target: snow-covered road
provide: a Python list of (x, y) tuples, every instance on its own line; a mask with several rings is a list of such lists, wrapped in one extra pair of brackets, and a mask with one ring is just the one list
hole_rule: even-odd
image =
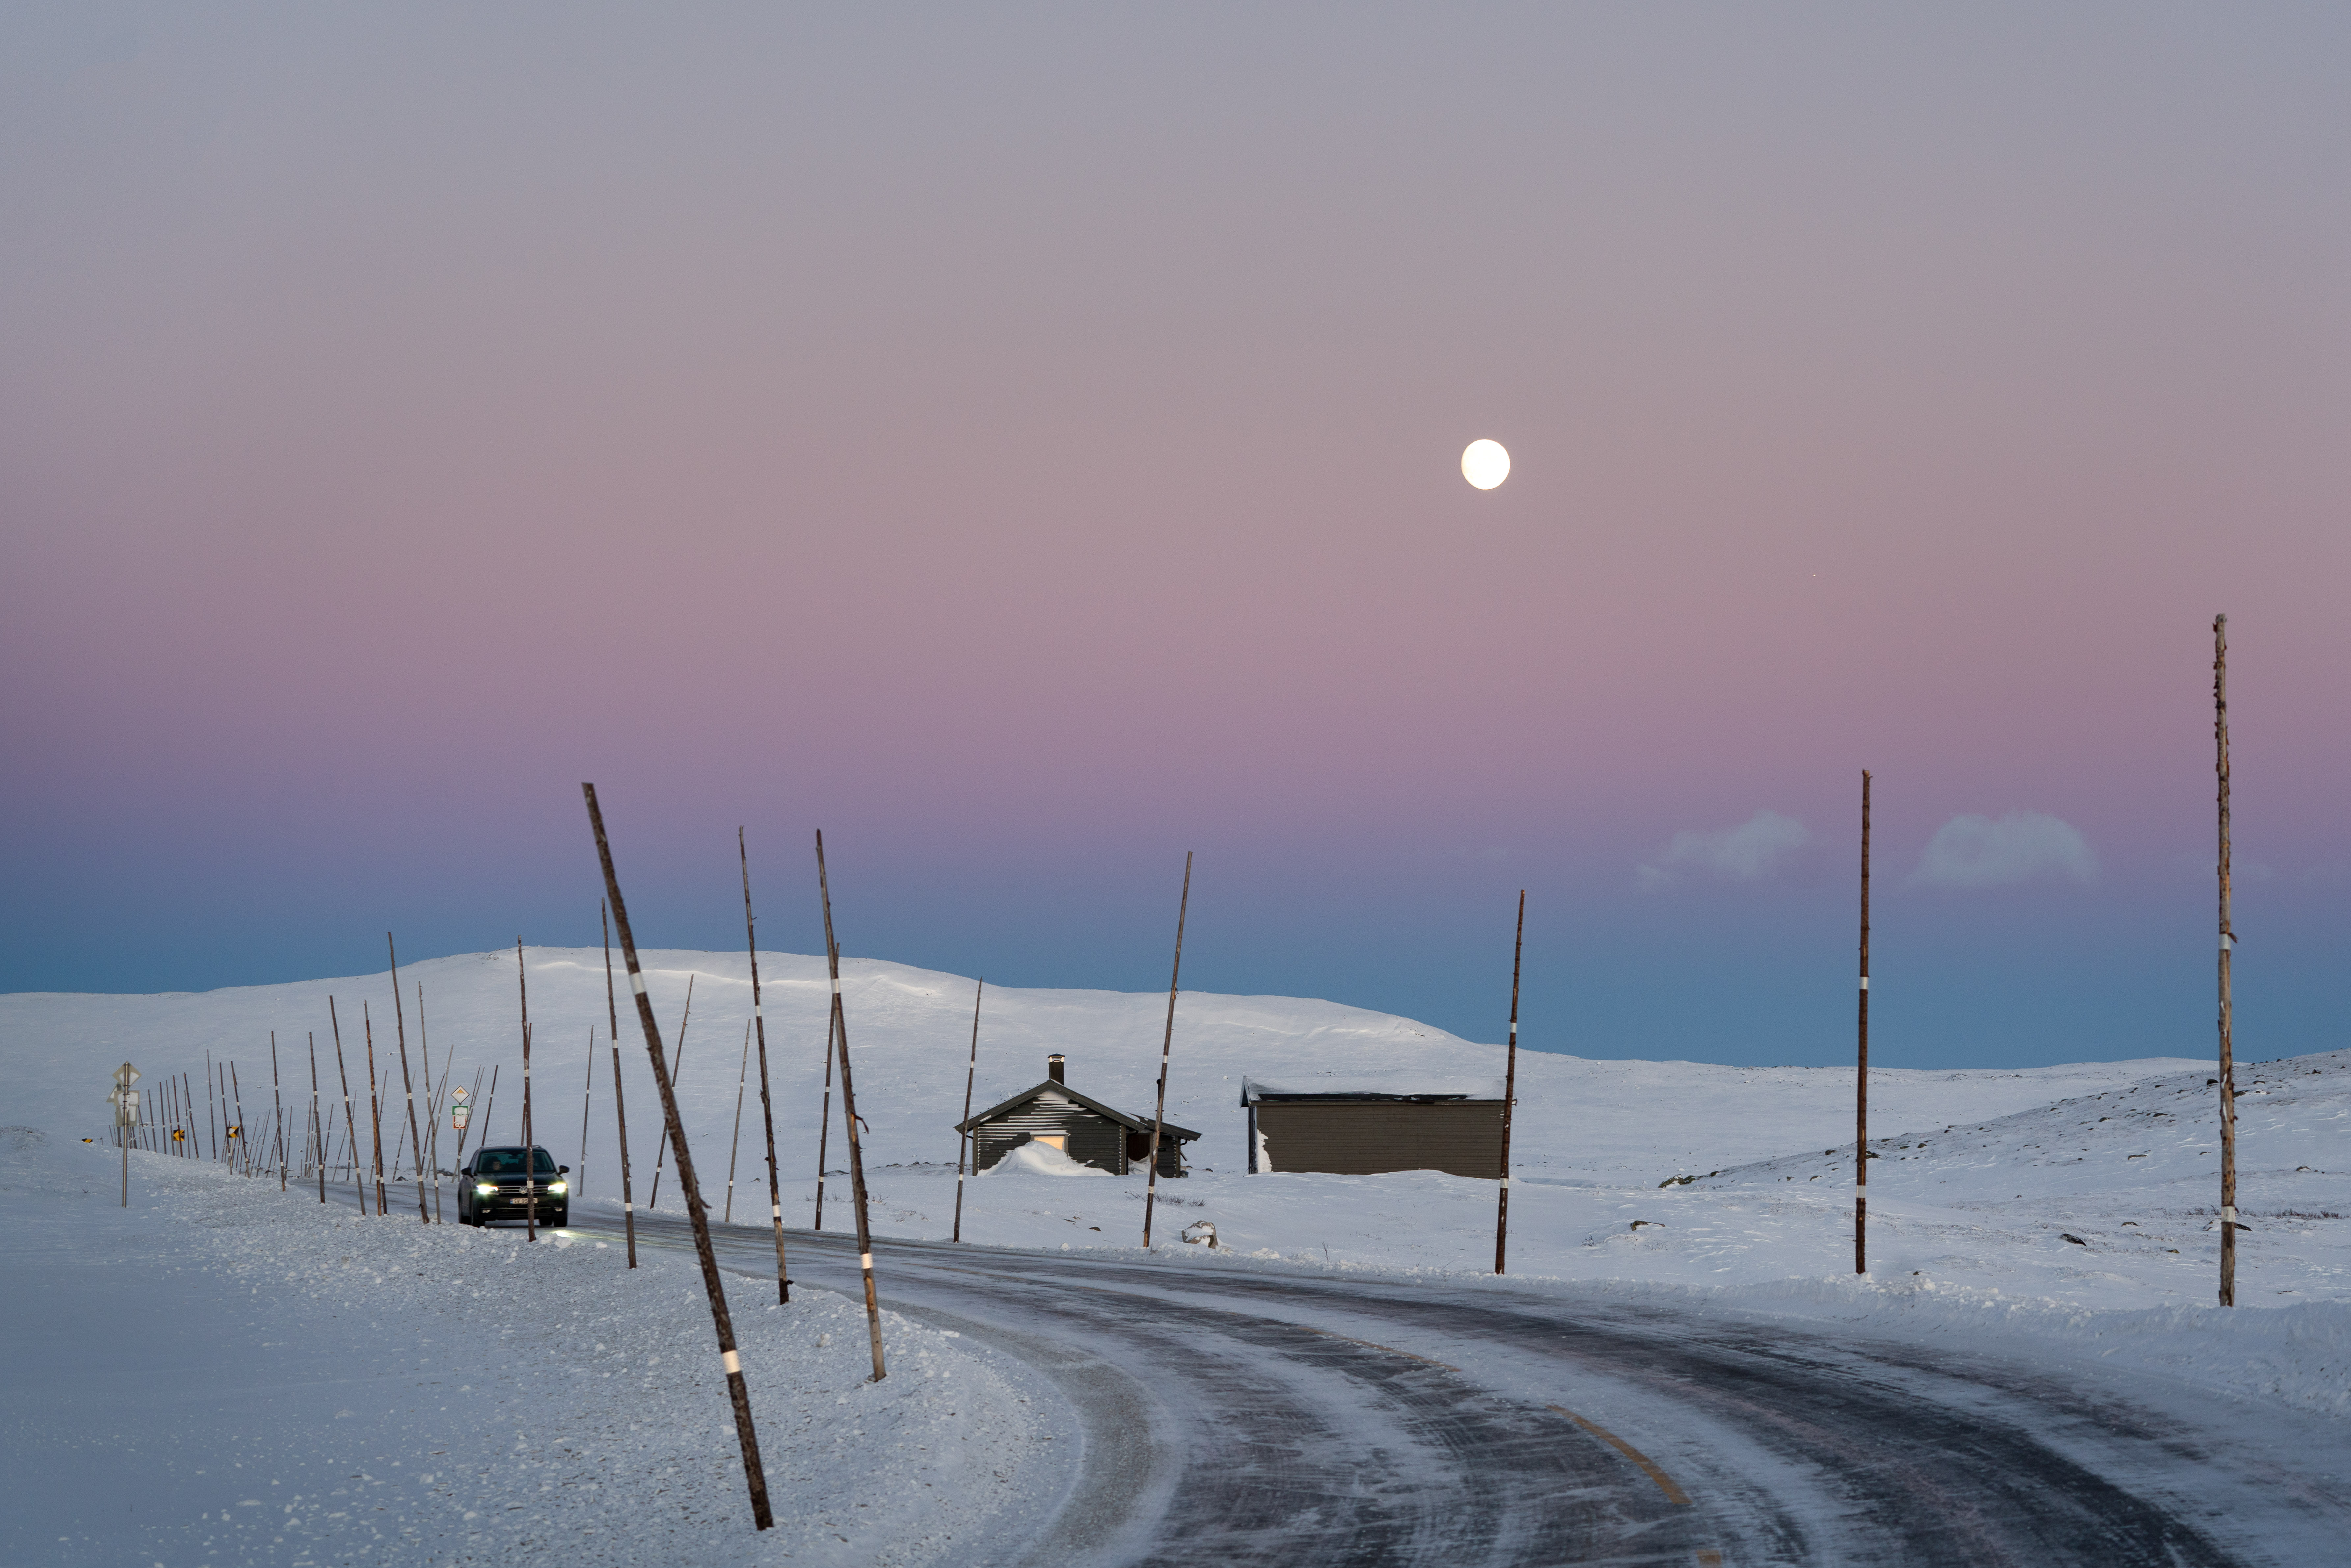
[[(1572, 1286), (1364, 1280), (1258, 1265), (1209, 1270), (1145, 1259), (882, 1241), (875, 1250), (886, 1305), (1019, 1355), (1058, 1386), (1084, 1462), (1053, 1524), (1013, 1560), (1036, 1563), (1559, 1564), (1572, 1563), (1984, 1564), (2307, 1563), (2333, 1560), (2351, 1521), (2351, 1448), (2336, 1422), (2126, 1372), (2048, 1366), (1626, 1300)], [(846, 1237), (794, 1233), (794, 1276), (805, 1286), (853, 1291), (855, 1260)], [(747, 1274), (772, 1268), (772, 1241), (754, 1228), (722, 1229), (722, 1254)], [(639, 1233), (654, 1246), (687, 1246), (683, 1221), (654, 1218)]]

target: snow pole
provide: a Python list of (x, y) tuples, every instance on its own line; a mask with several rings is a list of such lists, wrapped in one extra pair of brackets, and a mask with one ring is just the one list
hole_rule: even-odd
[[(689, 973), (689, 983), (679, 1033), (672, 1051), (671, 1074), (674, 1083), (682, 1074), (683, 1047), (689, 1020), (696, 975)], [(670, 1138), (669, 1129), (665, 1126), (657, 1145), (656, 1169), (648, 1202), (648, 1210), (657, 1207), (658, 1192)]]
[(741, 1064), (738, 1068), (738, 1093), (730, 1144), (730, 1157), (722, 1223), (731, 1223), (731, 1203), (739, 1153), (739, 1139), (741, 1114), (746, 1092), (752, 1026), (750, 1019), (747, 1021)]
[(484, 1102), (484, 1138), (476, 1146), (478, 1150), (488, 1145), (491, 1130), (491, 1119), (494, 1110), (495, 1089), (498, 1072), (498, 1064), (493, 1064), (488, 1096)]
[(235, 1116), (229, 1145), (231, 1169), (241, 1174), (251, 1176), (250, 1145), (245, 1130), (241, 1103), (241, 1088), (233, 1060), (227, 1065), (234, 1094)]
[(524, 1152), (527, 1241), (536, 1241), (536, 1195), (538, 1183), (535, 1161), (531, 1058), (532, 1031), (528, 1014), (527, 977), (522, 940), (517, 936), (517, 948), (523, 1071), (522, 1144)]
[(743, 830), (738, 824), (738, 860), (741, 866), (746, 914), (747, 938), (753, 997), (753, 1020), (762, 1073), (762, 1103), (771, 1213), (777, 1252), (777, 1272), (779, 1303), (789, 1303), (789, 1291), (781, 1207), (760, 981), (757, 956), (756, 928), (747, 874), (747, 857)]
[(967, 1155), (970, 1141), (967, 1127), (970, 1119), (974, 1083), (976, 1077), (976, 1061), (984, 980), (982, 976), (976, 986), (974, 1016), (967, 1082), (967, 1092), (962, 1123), (957, 1126), (959, 1134), (956, 1193), (951, 1241), (960, 1242), (960, 1222), (963, 1205)]
[(216, 1163), (220, 1155), (220, 1140), (214, 1106), (214, 1085), (213, 1080), (214, 1070), (211, 1053), (206, 1051), (207, 1099), (207, 1131), (210, 1142), (212, 1157)]
[(573, 1196), (580, 1196), (584, 1190), (584, 1176), (587, 1160), (587, 1142), (592, 1102), (592, 1076), (595, 1059), (594, 1049), (594, 1030), (592, 1021), (587, 1041), (587, 1060), (583, 1094), (582, 1129), (580, 1143), (579, 1165), (571, 1183)]
[[(454, 1040), (444, 1057), (444, 1067), (438, 1092), (428, 1091), (427, 1123), (433, 1134), (428, 1141), (434, 1180), (433, 1218), (434, 1223), (443, 1223), (443, 1208), (437, 1153), (440, 1112), (446, 1101), (449, 1076), (454, 1065)], [(416, 988), (419, 994), (420, 1048), (429, 1073), (429, 1035), (426, 1030), (423, 985), (419, 981)]]
[[(405, 1041), (404, 1011), (397, 975), (396, 949), (392, 933), (387, 931), (387, 950), (395, 1004), (398, 1051), (402, 1077), (411, 1148), (416, 1159), (415, 1176), (421, 1223), (430, 1224), (433, 1220), (423, 1180), (426, 1164), (423, 1139), (419, 1129), (413, 1084)], [(429, 1078), (429, 1055), (425, 1061)]]
[(282, 1124), (283, 1116), (277, 1053), (273, 1029), (270, 1032), (273, 1074), (273, 1138), (281, 1182), (281, 1195), (287, 1190), (286, 1161)]
[(637, 1268), (632, 1201), (621, 1060), (618, 1040), (619, 1030), (611, 960), (609, 900), (600, 903), (600, 919), (602, 925), (611, 1038), (613, 1058), (613, 1087), (622, 1186), (624, 1228), (628, 1268)]
[(315, 1046), (315, 1030), (308, 1033), (310, 1074), (313, 1082), (313, 1100), (310, 1133), (313, 1152), (318, 1161), (319, 1200), (322, 1205), (326, 1202), (325, 1183), (325, 1155), (323, 1131), (319, 1114), (319, 1099), (317, 1059)]
[(1855, 1263), (1856, 1274), (1866, 1274), (1866, 1162), (1869, 1156), (1866, 1122), (1868, 1081), (1870, 836), (1871, 831), (1871, 773), (1865, 768), (1862, 775), (1862, 807), (1856, 1104), (1856, 1168), (1855, 1214)]
[(363, 1189), (360, 1186), (357, 1164), (354, 1106), (348, 1081), (348, 1071), (340, 1038), (339, 1018), (334, 997), (330, 994), (329, 998), (331, 1032), (334, 1041), (346, 1116), (346, 1146), (360, 1214), (366, 1213)]
[(1498, 1276), (1505, 1273), (1508, 1211), (1510, 1184), (1510, 1153), (1515, 1095), (1515, 1068), (1518, 1047), (1520, 996), (1526, 890), (1521, 889), (1519, 897), (1510, 1000), (1500, 1157), (1500, 1179), (1498, 1198), (1496, 1248), (1494, 1271)]
[(376, 1212), (379, 1217), (388, 1216), (384, 1162), (381, 1155), (381, 1104), (388, 1091), (384, 1080), (379, 1078), (372, 1050), (371, 1013), (368, 1002), (362, 998), (363, 1030), (370, 1078), (371, 1134), (371, 1167), (376, 1192)]
[(867, 1193), (862, 1173), (860, 1125), (854, 1108), (853, 1086), (840, 978), (840, 949), (834, 933), (821, 832), (816, 833), (816, 847), (831, 990), (832, 1036), (837, 1039), (845, 1128), (849, 1147), (853, 1206), (873, 1369), (873, 1382), (886, 1377), (880, 1315), (872, 1270)]
[(616, 1124), (620, 1153), (627, 1264), (630, 1269), (637, 1268), (629, 1155), (625, 1125), (625, 1109), (619, 1048), (616, 1040), (612, 1045), (614, 1097), (616, 1113)]
[(2214, 685), (2218, 829), (2218, 1067), (2221, 1170), (2219, 1305), (2234, 1306), (2236, 1261), (2236, 1120), (2233, 1104), (2232, 972), (2232, 880), (2231, 820), (2231, 765), (2226, 691), (2226, 615), (2214, 618)]
[(829, 1009), (825, 1043), (825, 1072), (820, 1124), (820, 1145), (813, 1228), (821, 1231), (825, 1174), (829, 1150), (830, 1110), (832, 1090), (833, 1016)]
[(678, 1150), (681, 1179), (725, 1373), (757, 1530), (771, 1528), (773, 1521), (749, 1399), (698, 1184), (685, 1139), (674, 1086), (665, 1063), (656, 1021), (646, 989), (592, 782), (582, 786), (613, 922), (618, 925), (623, 954), (667, 1128)]
[(1160, 1149), (1173, 1029), (1180, 975), (1181, 950), (1188, 908), (1188, 885), (1194, 852), (1187, 851), (1179, 912), (1179, 919), (1157, 1091), (1157, 1105), (1149, 1143), (1145, 1215), (1144, 1226), (1144, 1247), (1151, 1247)]

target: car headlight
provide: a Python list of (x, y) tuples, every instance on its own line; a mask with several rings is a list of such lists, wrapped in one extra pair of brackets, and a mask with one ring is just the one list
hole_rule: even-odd
[(480, 1195), (494, 1195), (497, 1190), (496, 1185), (488, 1183), (476, 1183), (476, 1192)]
[(547, 1189), (551, 1195), (565, 1195), (568, 1191), (568, 1184), (559, 1180), (549, 1184)]

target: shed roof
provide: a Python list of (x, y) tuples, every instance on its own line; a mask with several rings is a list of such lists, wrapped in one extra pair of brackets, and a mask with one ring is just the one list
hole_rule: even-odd
[(1243, 1077), (1240, 1103), (1245, 1106), (1266, 1102), (1340, 1101), (1417, 1102), (1501, 1101), (1505, 1092), (1502, 1081), (1491, 1078), (1416, 1074), (1369, 1074), (1357, 1077), (1330, 1076), (1319, 1079), (1288, 1079), (1270, 1082)]
[[(1069, 1086), (1048, 1079), (956, 1126), (959, 1133), (970, 1131), (1051, 1091), (1060, 1094), (1133, 1131), (1144, 1134), (1150, 1131), (1154, 1121), (1123, 1113)], [(1179, 1141), (1198, 1139), (1200, 1133), (1166, 1123), (1163, 1133)]]

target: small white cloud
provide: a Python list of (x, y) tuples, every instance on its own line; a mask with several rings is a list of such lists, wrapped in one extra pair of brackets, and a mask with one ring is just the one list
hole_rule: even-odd
[(1801, 821), (1761, 809), (1747, 823), (1707, 832), (1686, 830), (1676, 833), (1657, 863), (1639, 865), (1636, 877), (1643, 891), (1655, 891), (1676, 884), (1695, 872), (1733, 881), (1755, 881), (1772, 873), (1793, 852), (1811, 841), (1811, 834)]
[(2099, 870), (2095, 855), (2082, 832), (2060, 819), (2041, 812), (2010, 811), (1996, 821), (1981, 815), (1956, 816), (1935, 833), (1909, 880), (1914, 883), (1954, 889), (1977, 889), (2016, 885), (2038, 880), (2061, 879), (2085, 884), (2095, 882)]

